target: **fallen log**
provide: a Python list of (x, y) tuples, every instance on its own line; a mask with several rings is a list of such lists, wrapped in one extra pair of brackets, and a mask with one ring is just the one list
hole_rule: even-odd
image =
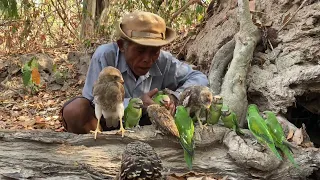
[[(18, 179), (39, 179), (43, 178), (58, 179), (110, 179), (114, 178), (118, 171), (120, 165), (122, 153), (127, 143), (137, 140), (149, 143), (156, 150), (162, 161), (165, 170), (164, 175), (175, 173), (184, 173), (189, 172), (183, 158), (183, 151), (180, 145), (174, 137), (165, 136), (158, 134), (154, 134), (155, 130), (153, 126), (144, 126), (132, 133), (126, 133), (124, 138), (114, 134), (118, 131), (111, 131), (99, 135), (96, 141), (91, 134), (80, 135), (68, 133), (61, 133), (43, 130), (35, 131), (18, 131), (0, 130), (0, 175), (1, 179), (9, 178)], [(253, 178), (272, 179), (304, 179), (317, 170), (320, 166), (320, 154), (319, 149), (313, 148), (302, 148), (294, 149), (294, 156), (299, 166), (297, 170), (286, 158), (281, 162), (267, 149), (263, 148), (258, 144), (254, 144), (254, 139), (246, 129), (246, 135), (242, 137), (238, 136), (232, 131), (219, 125), (214, 125), (202, 130), (196, 128), (195, 137), (196, 148), (193, 169), (195, 173), (199, 172), (207, 174), (214, 177), (223, 177), (227, 175), (229, 179), (249, 179)]]

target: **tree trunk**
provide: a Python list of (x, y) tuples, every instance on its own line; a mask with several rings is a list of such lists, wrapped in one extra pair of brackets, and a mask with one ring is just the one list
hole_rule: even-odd
[(100, 7), (103, 6), (108, 5), (107, 1), (101, 0), (84, 0), (83, 3), (83, 8), (82, 19), (81, 28), (80, 37), (83, 41), (85, 39), (94, 37), (94, 36), (97, 32), (98, 23), (103, 10), (106, 8), (104, 7)]
[[(157, 135), (153, 135), (155, 130), (153, 126), (144, 126), (139, 129), (133, 129), (137, 132), (131, 133), (126, 133), (123, 139), (119, 135), (115, 135), (115, 131), (106, 132), (106, 134), (99, 134), (96, 141), (91, 134), (79, 135), (68, 133), (58, 133), (50, 131), (0, 131), (0, 174), (3, 177), (21, 179), (27, 178), (34, 179), (44, 178), (59, 179), (112, 179), (117, 173), (120, 165), (122, 153), (127, 143), (137, 140), (143, 141), (149, 143), (156, 151), (160, 157), (165, 169), (164, 175), (175, 173), (184, 173), (188, 172), (183, 156), (183, 151), (179, 143), (173, 137)], [(272, 179), (304, 179), (308, 176), (320, 166), (320, 154), (318, 149), (312, 148), (299, 148), (294, 151), (294, 157), (300, 167), (297, 169), (290, 164), (286, 159), (281, 163), (268, 149), (263, 151), (261, 147), (257, 145), (253, 146), (253, 139), (249, 134), (244, 137), (237, 136), (233, 131), (219, 125), (209, 126), (204, 132), (196, 128), (195, 137), (195, 142), (196, 146), (193, 167), (194, 172), (202, 172), (217, 178), (228, 175), (228, 179), (249, 179), (253, 178)]]

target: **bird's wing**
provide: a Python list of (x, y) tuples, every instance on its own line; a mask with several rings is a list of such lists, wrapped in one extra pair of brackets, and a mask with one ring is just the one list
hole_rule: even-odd
[(157, 104), (153, 104), (155, 105), (150, 105), (148, 108), (148, 114), (153, 124), (157, 124), (155, 125), (161, 130), (165, 131), (164, 133), (168, 134), (168, 132), (175, 136), (179, 138), (179, 133), (177, 127), (173, 118), (168, 110), (164, 107)]
[(273, 144), (273, 140), (268, 130), (266, 125), (264, 123), (262, 118), (260, 117), (255, 116), (251, 116), (252, 120), (250, 122), (250, 129), (255, 136), (260, 139), (264, 140), (265, 142)]

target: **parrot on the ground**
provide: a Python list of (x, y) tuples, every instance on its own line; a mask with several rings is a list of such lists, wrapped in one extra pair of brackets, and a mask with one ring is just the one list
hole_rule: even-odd
[(177, 126), (179, 133), (180, 137), (179, 139), (180, 143), (184, 150), (184, 158), (190, 170), (192, 169), (192, 164), (194, 156), (194, 138), (193, 140), (194, 132), (194, 126), (192, 118), (189, 115), (185, 107), (183, 106), (177, 106), (176, 109), (175, 118), (174, 116), (176, 126)]
[(217, 95), (215, 96), (213, 96), (213, 101), (210, 108), (209, 109), (207, 115), (207, 123), (212, 125), (217, 124), (220, 118), (221, 114), (221, 109), (223, 105), (223, 98), (221, 96)]
[(192, 113), (195, 113), (196, 118), (198, 121), (200, 128), (203, 129), (204, 127), (201, 121), (200, 117), (200, 113), (202, 108), (209, 109), (213, 100), (213, 94), (211, 90), (206, 86), (190, 86), (185, 89), (180, 95), (180, 99), (178, 105), (183, 105), (187, 109), (189, 117)]
[(124, 136), (125, 129), (123, 127), (122, 120), (124, 113), (124, 107), (123, 103), (124, 97), (124, 87), (123, 85), (124, 81), (120, 71), (114, 67), (108, 66), (103, 69), (99, 74), (98, 78), (93, 87), (93, 93), (95, 108), (95, 115), (98, 120), (96, 130), (90, 132), (94, 133), (94, 138), (96, 139), (98, 131), (100, 134), (100, 120), (103, 114), (106, 121), (106, 127), (118, 127), (120, 120), (120, 128), (119, 132)]
[(125, 108), (124, 114), (125, 128), (132, 128), (140, 124), (139, 123), (139, 122), (142, 115), (142, 111), (143, 101), (139, 98), (131, 98), (127, 107), (128, 108)]
[(241, 130), (239, 126), (239, 125), (236, 114), (230, 110), (228, 106), (227, 105), (223, 105), (221, 109), (221, 119), (225, 127), (230, 128), (228, 129), (233, 129), (237, 134), (238, 135), (244, 135), (244, 134)]
[(121, 162), (120, 171), (115, 179), (120, 180), (139, 180), (137, 179), (144, 180), (160, 180), (162, 177), (161, 170), (162, 172), (163, 168), (161, 160), (153, 148), (149, 144), (139, 141), (135, 141), (128, 144), (127, 145), (123, 153)]
[(152, 104), (147, 107), (147, 112), (151, 122), (152, 122), (152, 125), (154, 125), (156, 129), (160, 130), (163, 134), (172, 135), (178, 138), (179, 138), (179, 132), (176, 125), (173, 117), (170, 113), (165, 107), (158, 104)]
[(253, 135), (255, 136), (259, 143), (263, 144), (268, 146), (278, 159), (282, 160), (282, 158), (278, 152), (275, 146), (274, 141), (270, 133), (266, 124), (265, 120), (260, 116), (258, 107), (254, 104), (250, 104), (248, 107), (247, 112), (247, 116), (248, 126)]
[(286, 138), (283, 131), (281, 124), (278, 121), (275, 114), (273, 112), (269, 111), (265, 111), (262, 113), (266, 116), (266, 120), (265, 121), (271, 135), (274, 141), (276, 147), (280, 148), (282, 152), (286, 155), (290, 162), (296, 167), (298, 167), (298, 166), (293, 157), (293, 155), (291, 151), (287, 145), (285, 144), (286, 142)]

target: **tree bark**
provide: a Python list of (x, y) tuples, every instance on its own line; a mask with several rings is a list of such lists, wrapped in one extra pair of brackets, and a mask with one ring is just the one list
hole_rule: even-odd
[[(184, 173), (188, 172), (183, 156), (183, 151), (180, 145), (175, 138), (167, 136), (155, 135), (153, 126), (144, 126), (139, 129), (133, 129), (137, 132), (131, 133), (126, 133), (124, 139), (114, 133), (118, 130), (99, 134), (96, 141), (91, 134), (79, 135), (68, 133), (58, 133), (50, 131), (0, 131), (0, 177), (22, 179), (26, 178), (35, 179), (45, 178), (58, 179), (111, 179), (117, 174), (120, 164), (122, 153), (127, 143), (137, 140), (143, 141), (149, 143), (156, 151), (160, 157), (165, 168), (164, 176), (174, 173)], [(227, 175), (229, 179), (249, 179), (253, 178), (272, 179), (304, 179), (320, 167), (320, 156), (319, 149), (311, 148), (299, 148), (294, 151), (294, 157), (300, 167), (297, 169), (290, 164), (286, 159), (281, 163), (268, 149), (263, 151), (260, 145), (252, 145), (253, 140), (248, 131), (244, 130), (248, 134), (244, 137), (237, 136), (235, 132), (219, 125), (215, 125), (201, 131), (196, 126), (195, 135), (195, 156), (193, 167), (194, 172), (203, 172), (218, 178)]]
[(246, 82), (247, 72), (252, 59), (253, 53), (255, 49), (256, 45), (260, 38), (260, 35), (257, 27), (252, 23), (249, 7), (249, 0), (238, 0), (238, 16), (240, 24), (240, 28), (239, 32), (235, 36), (235, 40), (236, 42), (232, 60), (229, 68), (225, 75), (221, 88), (221, 94), (223, 98), (224, 103), (229, 106), (231, 110), (235, 112), (240, 123), (240, 127), (244, 127), (247, 121), (245, 120), (247, 106), (248, 102), (247, 99)]
[(84, 0), (83, 2), (83, 6), (82, 21), (81, 26), (80, 37), (82, 40), (85, 39), (94, 37), (94, 36), (97, 31), (97, 25), (99, 21), (101, 14), (104, 8), (105, 7), (99, 7), (102, 5), (108, 5), (108, 1), (103, 2), (103, 0)]

